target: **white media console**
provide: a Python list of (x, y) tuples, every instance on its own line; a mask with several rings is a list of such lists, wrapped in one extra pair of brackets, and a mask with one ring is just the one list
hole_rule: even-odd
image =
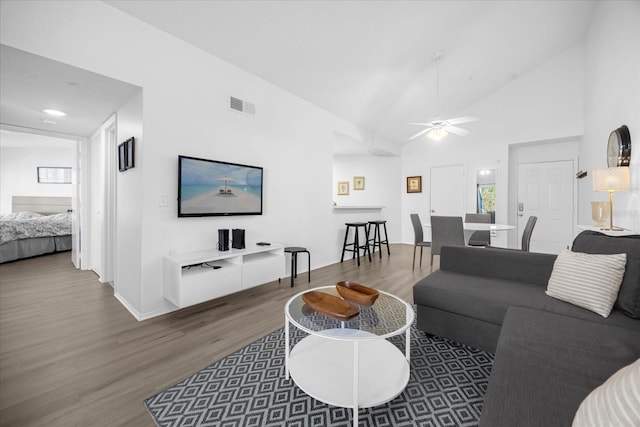
[(285, 271), (284, 244), (273, 244), (266, 246), (261, 246), (249, 243), (245, 249), (231, 249), (227, 251), (220, 251), (213, 249), (168, 255), (163, 258), (163, 291), (164, 297), (180, 308), (196, 304), (254, 287), (284, 277)]

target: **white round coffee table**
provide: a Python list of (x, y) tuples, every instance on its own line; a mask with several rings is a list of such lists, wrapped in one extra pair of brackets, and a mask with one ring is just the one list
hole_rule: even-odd
[[(371, 307), (356, 305), (360, 310), (359, 314), (345, 322), (315, 311), (304, 303), (301, 295), (310, 291), (319, 291), (338, 296), (335, 286), (327, 286), (304, 291), (291, 298), (285, 306), (285, 378), (291, 377), (298, 387), (313, 398), (334, 406), (353, 408), (354, 427), (358, 425), (358, 408), (372, 407), (388, 402), (400, 394), (408, 384), (410, 368), (410, 328), (415, 316), (411, 306), (397, 297), (383, 291)], [(290, 324), (308, 334), (290, 348)], [(385, 339), (403, 333), (406, 334), (405, 353)]]

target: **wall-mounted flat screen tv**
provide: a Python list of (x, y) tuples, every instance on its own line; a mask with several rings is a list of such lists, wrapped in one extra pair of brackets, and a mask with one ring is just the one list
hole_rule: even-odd
[(178, 217), (220, 216), (241, 215), (262, 215), (263, 178), (263, 168), (259, 167), (184, 156), (179, 156), (178, 209)]

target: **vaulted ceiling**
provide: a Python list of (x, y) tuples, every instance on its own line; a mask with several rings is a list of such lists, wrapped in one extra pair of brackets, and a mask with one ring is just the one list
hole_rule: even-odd
[[(437, 116), (448, 118), (457, 115), (495, 91), (582, 40), (592, 19), (595, 1), (534, 1), (363, 1), (191, 1), (106, 0), (107, 4), (198, 47), (300, 97), (359, 125), (377, 137), (384, 137), (401, 144), (418, 130), (407, 123), (428, 121)], [(89, 128), (105, 119), (103, 112), (132, 94), (138, 88), (2, 46), (2, 123), (16, 122), (43, 127), (41, 108), (55, 95), (69, 101), (88, 99), (92, 102), (74, 107), (93, 117), (91, 122), (75, 123), (69, 118), (56, 125), (59, 132), (86, 136)], [(431, 57), (441, 50), (439, 103), (436, 96), (436, 65)], [(13, 96), (32, 100), (24, 111), (9, 106)], [(110, 105), (98, 106), (99, 101), (109, 101)], [(464, 126), (472, 131), (474, 123)]]
[[(108, 4), (242, 68), (292, 93), (366, 128), (374, 134), (402, 143), (418, 130), (407, 123), (428, 121), (437, 116), (453, 117), (503, 86), (582, 40), (592, 17), (595, 1), (524, 1), (363, 1), (178, 1), (106, 0)], [(437, 51), (444, 52), (440, 64), (440, 103), (436, 102), (436, 65), (432, 58)]]

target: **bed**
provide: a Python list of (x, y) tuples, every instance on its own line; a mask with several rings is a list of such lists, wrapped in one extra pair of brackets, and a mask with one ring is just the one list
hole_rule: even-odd
[(46, 197), (12, 196), (12, 213), (6, 214), (0, 214), (0, 263), (51, 253), (71, 250), (72, 246), (71, 229), (71, 197)]

